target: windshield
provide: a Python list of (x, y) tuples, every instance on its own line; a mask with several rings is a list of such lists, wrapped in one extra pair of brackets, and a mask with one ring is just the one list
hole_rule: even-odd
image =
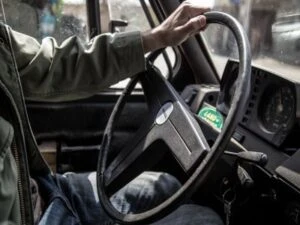
[[(251, 45), (252, 55), (252, 60), (253, 64), (260, 66), (272, 71), (288, 76), (296, 76), (300, 71), (300, 1), (298, 0), (210, 0), (209, 4), (212, 10), (216, 10), (226, 12), (237, 18), (246, 30)], [(237, 47), (231, 31), (220, 25), (214, 24), (209, 26), (203, 34), (204, 40), (206, 41), (219, 75), (221, 76), (228, 58), (238, 58)]]

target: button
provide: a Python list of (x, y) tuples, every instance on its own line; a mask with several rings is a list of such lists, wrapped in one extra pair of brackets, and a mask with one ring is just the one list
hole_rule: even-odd
[(234, 139), (240, 143), (244, 140), (244, 135), (241, 134), (237, 132), (234, 132), (233, 137)]

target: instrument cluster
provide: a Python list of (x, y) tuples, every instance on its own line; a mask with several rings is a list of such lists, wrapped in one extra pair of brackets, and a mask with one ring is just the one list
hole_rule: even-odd
[[(296, 96), (298, 84), (290, 81), (280, 76), (256, 67), (252, 67), (251, 88), (251, 94), (241, 122), (241, 125), (255, 133), (262, 138), (276, 146), (280, 146), (286, 138), (296, 121), (297, 101)], [(230, 106), (231, 101), (234, 92), (237, 74), (238, 74), (238, 63), (234, 61), (229, 61), (225, 69), (222, 79), (220, 96), (218, 102), (218, 109), (226, 115)]]

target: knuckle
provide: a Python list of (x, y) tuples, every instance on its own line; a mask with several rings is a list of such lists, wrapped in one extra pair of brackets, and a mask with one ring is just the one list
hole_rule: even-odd
[(182, 9), (184, 13), (185, 11), (187, 14), (190, 10), (190, 4), (186, 2), (185, 1), (182, 5)]
[(191, 5), (189, 4), (191, 3), (187, 1), (183, 1), (185, 2), (181, 2), (183, 3), (181, 4), (183, 7)]

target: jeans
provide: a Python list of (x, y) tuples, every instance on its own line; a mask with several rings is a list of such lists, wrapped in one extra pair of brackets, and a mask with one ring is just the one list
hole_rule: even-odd
[[(45, 211), (38, 225), (90, 225), (99, 224), (103, 225), (116, 224), (104, 211), (99, 204), (99, 199), (97, 194), (96, 177), (96, 172), (80, 174), (68, 173), (63, 175), (59, 175), (37, 178), (43, 199), (48, 203)], [(144, 211), (155, 206), (163, 201), (179, 189), (180, 184), (175, 178), (170, 175), (165, 173), (145, 172), (121, 189), (111, 197), (111, 202), (117, 210), (123, 213), (136, 213)], [(184, 225), (188, 224), (223, 225), (222, 221), (215, 212), (208, 208), (190, 204), (182, 205), (182, 206), (161, 220), (154, 223), (156, 225), (162, 224), (165, 225)]]

